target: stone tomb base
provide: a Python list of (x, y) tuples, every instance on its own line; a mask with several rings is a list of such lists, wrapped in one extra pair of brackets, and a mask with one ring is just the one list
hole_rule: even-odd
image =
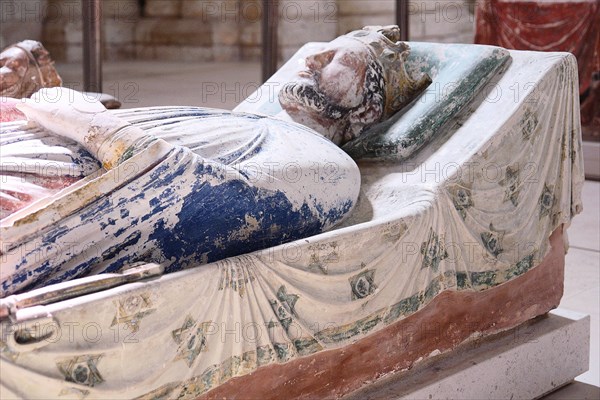
[(423, 362), (410, 371), (394, 374), (347, 396), (343, 400), (392, 399), (535, 399), (571, 382), (574, 378), (587, 370), (589, 363), (590, 317), (576, 312), (558, 309), (505, 332), (465, 344), (447, 355)]

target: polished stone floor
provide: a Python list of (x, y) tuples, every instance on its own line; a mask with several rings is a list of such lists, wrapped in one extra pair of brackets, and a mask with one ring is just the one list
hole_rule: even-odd
[[(260, 65), (256, 63), (191, 63), (145, 62), (131, 62), (107, 63), (104, 67), (104, 82), (103, 91), (119, 98), (125, 108), (158, 105), (191, 105), (231, 109), (248, 96), (260, 85)], [(577, 378), (576, 382), (550, 395), (547, 399), (600, 399), (600, 318), (600, 182), (586, 181), (583, 192), (584, 211), (574, 219), (569, 231), (570, 248), (566, 258), (565, 291), (560, 307), (588, 314), (591, 318), (590, 370)], [(57, 65), (67, 87), (82, 90), (82, 73), (80, 64)]]

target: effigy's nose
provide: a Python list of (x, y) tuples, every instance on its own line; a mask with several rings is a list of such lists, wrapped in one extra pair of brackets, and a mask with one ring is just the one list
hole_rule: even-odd
[(306, 57), (306, 66), (311, 70), (317, 70), (321, 69), (325, 66), (330, 63), (334, 55), (334, 51), (330, 50), (326, 50)]

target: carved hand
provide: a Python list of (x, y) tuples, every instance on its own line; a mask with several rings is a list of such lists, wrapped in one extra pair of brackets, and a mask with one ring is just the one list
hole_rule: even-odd
[(131, 151), (132, 147), (140, 143), (148, 140), (150, 136), (109, 112), (99, 101), (84, 94), (67, 88), (51, 88), (49, 89), (42, 89), (33, 95), (31, 99), (26, 99), (16, 107), (25, 114), (29, 120), (57, 135), (73, 140), (81, 145), (103, 164), (106, 169), (111, 169), (118, 165), (124, 154)]

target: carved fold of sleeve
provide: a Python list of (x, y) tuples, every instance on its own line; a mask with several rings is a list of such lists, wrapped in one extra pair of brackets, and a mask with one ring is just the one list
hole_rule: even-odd
[(111, 169), (118, 165), (121, 161), (130, 157), (136, 152), (145, 148), (147, 144), (155, 140), (140, 129), (132, 126), (126, 121), (110, 113), (97, 99), (89, 97), (82, 93), (64, 88), (41, 89), (31, 99), (19, 104), (17, 108), (25, 114), (29, 120), (57, 135), (70, 139), (78, 143), (88, 151), (102, 164), (105, 169)]

